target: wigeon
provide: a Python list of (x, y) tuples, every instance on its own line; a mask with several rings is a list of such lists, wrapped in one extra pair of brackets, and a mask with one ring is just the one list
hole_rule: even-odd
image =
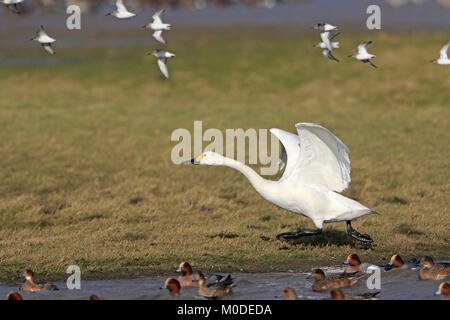
[(446, 282), (442, 282), (439, 287), (439, 290), (434, 294), (441, 296), (441, 300), (450, 300), (450, 283)]
[(213, 299), (227, 295), (231, 293), (233, 281), (230, 274), (222, 281), (208, 284), (207, 285), (205, 277), (201, 272), (197, 272), (196, 275), (198, 281), (199, 289), (198, 294), (201, 296)]
[(24, 270), (23, 274), (26, 280), (20, 289), (21, 290), (27, 292), (35, 292), (43, 290), (51, 290), (49, 291), (59, 290), (56, 286), (50, 283), (42, 283), (36, 284), (34, 281), (34, 274), (32, 270), (28, 269)]
[(7, 300), (23, 300), (22, 296), (19, 293), (15, 292), (9, 292), (7, 296)]
[(356, 254), (350, 254), (347, 258), (347, 260), (343, 263), (347, 265), (349, 265), (345, 268), (344, 273), (347, 274), (355, 274), (361, 275), (365, 273), (365, 270), (361, 263), (361, 261), (358, 255)]
[(175, 295), (179, 295), (180, 293), (181, 287), (180, 282), (176, 279), (172, 278), (168, 278), (165, 282), (164, 288), (168, 289), (170, 295), (174, 296)]
[(352, 275), (336, 275), (326, 280), (325, 273), (320, 269), (314, 269), (311, 275), (314, 279), (313, 287), (313, 291), (324, 291), (329, 289), (345, 287), (350, 287), (358, 281), (358, 278)]
[(377, 300), (379, 299), (375, 297), (381, 292), (370, 293), (366, 293), (350, 296), (345, 296), (343, 292), (339, 289), (334, 289), (330, 291), (330, 298), (333, 300)]
[(191, 265), (187, 262), (182, 262), (179, 267), (180, 268), (176, 271), (181, 273), (182, 275), (178, 277), (178, 281), (179, 281), (182, 287), (187, 287), (198, 286), (198, 282), (197, 281), (194, 277), (193, 272)]
[(434, 263), (433, 259), (428, 256), (424, 256), (426, 257), (421, 258), (420, 263), (423, 267), (419, 272), (419, 280), (442, 280), (450, 276), (450, 264), (444, 263)]
[(284, 288), (282, 292), (282, 296), (287, 300), (310, 300), (310, 299), (298, 297), (295, 290), (293, 288), (287, 287), (285, 288)]
[(403, 260), (398, 254), (396, 254), (392, 256), (389, 263), (385, 266), (385, 270), (387, 271), (395, 269), (408, 268), (418, 267), (418, 263), (415, 259), (405, 262)]

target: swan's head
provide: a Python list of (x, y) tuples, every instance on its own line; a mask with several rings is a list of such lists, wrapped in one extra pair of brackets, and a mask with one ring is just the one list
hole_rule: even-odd
[(215, 152), (209, 151), (207, 151), (194, 158), (185, 162), (185, 164), (205, 165), (216, 166), (222, 166), (224, 163), (224, 157), (221, 155)]

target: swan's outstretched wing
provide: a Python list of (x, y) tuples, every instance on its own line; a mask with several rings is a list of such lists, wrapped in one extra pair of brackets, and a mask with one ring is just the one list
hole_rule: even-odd
[(448, 51), (450, 46), (450, 42), (445, 45), (444, 45), (440, 51), (440, 59), (444, 59), (444, 60), (448, 59)]
[(300, 142), (300, 158), (297, 162), (290, 178), (308, 184), (322, 186), (334, 191), (340, 192), (346, 189), (351, 181), (350, 176), (350, 168), (349, 149), (343, 142), (327, 129), (321, 126), (310, 123), (298, 123), (296, 126)]
[(273, 128), (269, 130), (273, 134), (280, 140), (282, 147), (279, 163), (281, 163), (280, 172), (286, 166), (283, 176), (280, 180), (286, 179), (293, 172), (298, 161), (300, 157), (300, 141), (298, 136), (294, 134), (280, 129)]

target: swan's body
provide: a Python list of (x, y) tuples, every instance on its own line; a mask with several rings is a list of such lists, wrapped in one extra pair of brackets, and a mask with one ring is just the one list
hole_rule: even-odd
[(369, 60), (377, 57), (367, 52), (367, 45), (371, 44), (373, 42), (371, 41), (366, 41), (361, 43), (360, 43), (357, 48), (358, 48), (358, 53), (350, 55), (349, 57), (352, 57), (360, 61), (365, 63), (374, 68), (376, 68), (376, 66)]
[(116, 8), (117, 9), (112, 12), (107, 14), (107, 15), (111, 15), (117, 17), (115, 18), (123, 19), (130, 18), (136, 16), (136, 14), (129, 11), (128, 10), (123, 3), (123, 1), (121, 0), (116, 0), (115, 4)]
[(190, 163), (231, 167), (241, 172), (250, 182), (255, 189), (263, 198), (277, 206), (287, 210), (310, 218), (319, 230), (313, 232), (287, 233), (278, 236), (287, 238), (320, 233), (325, 222), (347, 221), (349, 234), (364, 242), (372, 242), (369, 236), (359, 234), (351, 228), (350, 221), (357, 218), (375, 212), (353, 200), (343, 196), (338, 193), (346, 189), (350, 182), (350, 168), (349, 151), (345, 144), (324, 127), (309, 123), (298, 123), (296, 126), (298, 135), (278, 129), (269, 130), (281, 141), (283, 148), (280, 160), (286, 165), (284, 173), (279, 181), (266, 180), (257, 174), (254, 170), (242, 163), (213, 152), (206, 152), (196, 158), (191, 160)]
[(449, 42), (441, 48), (440, 53), (440, 58), (430, 61), (440, 65), (450, 65), (450, 60), (448, 57), (448, 51), (450, 46), (450, 42)]

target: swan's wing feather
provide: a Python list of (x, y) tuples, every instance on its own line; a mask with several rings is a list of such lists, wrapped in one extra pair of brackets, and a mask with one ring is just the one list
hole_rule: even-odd
[(440, 51), (440, 59), (448, 59), (448, 51), (450, 46), (450, 42), (445, 45), (444, 45)]
[(160, 69), (160, 70), (166, 78), (170, 78), (169, 77), (168, 69), (166, 63), (167, 59), (165, 58), (159, 58), (157, 61), (158, 65)]
[(280, 167), (280, 171), (285, 167), (284, 173), (281, 179), (287, 178), (294, 170), (297, 162), (300, 156), (300, 141), (298, 136), (294, 134), (280, 129), (273, 128), (269, 130), (273, 134), (278, 138), (282, 146), (280, 158), (280, 162), (285, 164)]
[(295, 167), (290, 178), (300, 181), (307, 184), (322, 186), (334, 191), (340, 192), (346, 189), (351, 181), (350, 176), (350, 168), (349, 149), (343, 142), (327, 129), (321, 126), (310, 123), (298, 123), (296, 126), (300, 142), (300, 158), (296, 159)]

